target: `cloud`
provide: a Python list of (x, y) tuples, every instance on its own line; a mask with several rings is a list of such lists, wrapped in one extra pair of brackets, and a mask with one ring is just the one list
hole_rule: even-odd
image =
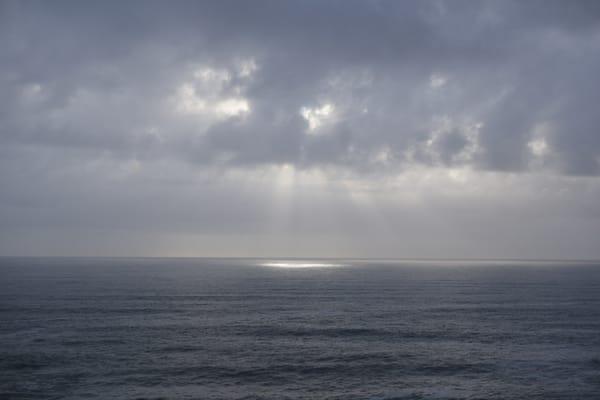
[[(508, 2), (484, 2), (480, 4), (425, 2), (397, 4), (386, 2), (350, 2), (342, 13), (334, 2), (326, 5), (295, 2), (283, 6), (268, 2), (251, 5), (179, 3), (175, 8), (157, 3), (87, 7), (67, 2), (53, 5), (8, 3), (4, 6), (3, 86), (10, 95), (4, 102), (3, 138), (17, 141), (127, 147), (129, 152), (145, 152), (148, 140), (138, 140), (143, 130), (179, 132), (162, 136), (159, 153), (204, 134), (226, 129), (235, 139), (251, 129), (264, 146), (279, 149), (283, 140), (271, 130), (292, 128), (281, 120), (302, 117), (307, 125), (293, 124), (301, 132), (281, 132), (295, 148), (284, 161), (279, 154), (243, 154), (253, 148), (239, 148), (229, 160), (253, 160), (256, 164), (322, 162), (321, 153), (300, 155), (314, 148), (311, 136), (329, 118), (328, 134), (340, 138), (328, 144), (328, 160), (346, 160), (346, 168), (362, 169), (379, 147), (390, 147), (400, 164), (408, 161), (400, 155), (432, 132), (422, 131), (429, 120), (448, 115), (481, 123), (479, 157), (470, 161), (474, 168), (511, 171), (528, 170), (531, 155), (527, 150), (535, 124), (553, 122), (557, 127), (551, 140), (557, 155), (553, 168), (562, 173), (592, 175), (598, 174), (599, 136), (594, 128), (599, 125), (592, 105), (597, 103), (598, 85), (593, 73), (600, 65), (598, 7), (592, 2), (520, 4)], [(363, 147), (363, 157), (348, 157), (348, 147)], [(229, 118), (256, 114), (242, 123), (230, 124)], [(218, 152), (230, 150), (217, 147), (205, 150), (219, 160)], [(101, 118), (103, 129), (98, 131), (93, 118)], [(195, 120), (180, 114), (196, 114)], [(220, 142), (208, 140), (202, 147)]]
[[(560, 193), (573, 180), (592, 187), (600, 172), (600, 93), (600, 8), (597, 1), (518, 1), (310, 2), (143, 2), (83, 4), (79, 2), (3, 2), (0, 6), (0, 141), (3, 169), (0, 175), (0, 214), (8, 228), (47, 227), (59, 220), (68, 229), (107, 224), (104, 228), (168, 231), (188, 231), (187, 217), (196, 214), (195, 197), (203, 211), (190, 230), (208, 235), (231, 224), (258, 230), (253, 222), (267, 217), (272, 188), (255, 182), (262, 175), (277, 180), (283, 167), (298, 177), (320, 174), (319, 192), (352, 181), (345, 195), (302, 203), (344, 209), (345, 196), (365, 199), (359, 188), (413, 174), (455, 177), (435, 183), (453, 186), (454, 180), (503, 182), (503, 173), (528, 184), (552, 177), (552, 187)], [(159, 206), (146, 204), (144, 196), (177, 205), (154, 226), (145, 222), (162, 213)], [(361, 228), (350, 210), (342, 218), (355, 234)], [(490, 204), (502, 204), (505, 190), (499, 183), (491, 189), (497, 197)], [(90, 211), (65, 206), (74, 202), (95, 204)], [(258, 185), (247, 189), (248, 198), (239, 193), (243, 179)], [(380, 206), (387, 212), (403, 214), (390, 202)], [(172, 191), (171, 180), (179, 181), (188, 189)], [(128, 218), (114, 209), (139, 209)], [(594, 191), (582, 191), (577, 201), (585, 202)], [(310, 216), (295, 222), (294, 228), (316, 219)], [(317, 224), (322, 231), (335, 231), (332, 225)], [(430, 213), (444, 215), (441, 202)], [(230, 209), (231, 222), (222, 212)], [(296, 217), (305, 211), (289, 210)]]

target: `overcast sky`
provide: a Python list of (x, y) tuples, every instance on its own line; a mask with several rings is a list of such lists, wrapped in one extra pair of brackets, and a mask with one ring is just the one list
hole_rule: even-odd
[(224, 1), (184, 2), (0, 1), (0, 255), (398, 257), (600, 258), (600, 1)]

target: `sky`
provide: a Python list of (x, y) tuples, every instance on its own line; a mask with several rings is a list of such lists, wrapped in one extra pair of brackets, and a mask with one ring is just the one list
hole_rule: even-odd
[(182, 1), (156, 2), (0, 1), (0, 255), (69, 256), (163, 256), (600, 259), (600, 1), (590, 1)]

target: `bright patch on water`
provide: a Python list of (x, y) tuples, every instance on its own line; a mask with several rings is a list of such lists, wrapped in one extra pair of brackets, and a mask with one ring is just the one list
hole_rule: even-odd
[(279, 268), (319, 268), (340, 267), (344, 265), (336, 263), (312, 262), (290, 261), (284, 262), (269, 262), (260, 264), (261, 266)]

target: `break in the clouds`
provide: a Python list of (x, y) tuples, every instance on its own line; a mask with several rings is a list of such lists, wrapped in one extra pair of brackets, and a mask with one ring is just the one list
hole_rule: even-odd
[(538, 257), (585, 258), (600, 257), (600, 111), (600, 3), (596, 1), (429, 1), (91, 2), (0, 2), (0, 252), (7, 254), (273, 255), (312, 256)]

